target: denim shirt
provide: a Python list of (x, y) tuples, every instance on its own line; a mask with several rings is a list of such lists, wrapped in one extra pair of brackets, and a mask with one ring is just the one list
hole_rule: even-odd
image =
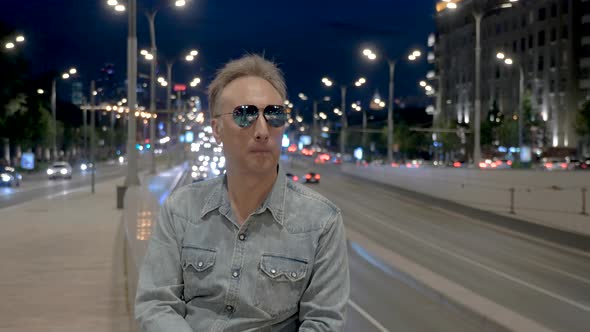
[(340, 210), (324, 197), (308, 188), (289, 179), (280, 171), (269, 195), (260, 207), (240, 226), (234, 217), (228, 196), (225, 176), (189, 185), (174, 192), (163, 204), (140, 271), (136, 300), (135, 314), (143, 332), (172, 331), (176, 332), (205, 331), (341, 331), (345, 321), (345, 310), (349, 296), (349, 274), (345, 232)]

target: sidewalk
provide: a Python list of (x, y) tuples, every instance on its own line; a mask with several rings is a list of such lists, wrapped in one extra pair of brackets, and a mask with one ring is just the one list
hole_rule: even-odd
[(15, 209), (0, 210), (0, 261), (2, 266), (0, 276), (0, 293), (2, 297), (0, 304), (0, 331), (58, 331), (62, 332), (129, 331), (131, 326), (126, 297), (124, 250), (124, 229), (122, 223), (122, 212), (116, 209), (116, 185), (123, 182), (123, 178), (98, 184), (95, 195), (89, 194), (89, 189), (50, 199), (40, 199), (29, 202)]

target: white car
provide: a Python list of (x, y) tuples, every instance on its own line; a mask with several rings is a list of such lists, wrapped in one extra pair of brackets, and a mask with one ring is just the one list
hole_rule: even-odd
[(66, 162), (56, 162), (50, 166), (47, 170), (47, 174), (49, 178), (50, 179), (63, 178), (67, 179), (71, 179), (72, 177), (72, 168), (70, 164)]

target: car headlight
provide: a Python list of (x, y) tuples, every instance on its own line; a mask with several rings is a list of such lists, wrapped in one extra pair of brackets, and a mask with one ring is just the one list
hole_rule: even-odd
[(198, 173), (196, 172), (192, 172), (191, 174), (192, 178), (194, 178), (198, 177)]
[(67, 169), (61, 169), (60, 172), (62, 175), (66, 175), (68, 173)]
[(124, 157), (122, 156), (121, 155), (118, 159), (119, 163), (124, 163)]
[(87, 170), (87, 165), (85, 164), (81, 164), (80, 169), (81, 167), (82, 172), (83, 171)]
[(47, 172), (48, 175), (51, 175), (55, 172), (51, 169), (48, 169)]
[(12, 179), (11, 178), (9, 175), (5, 174), (1, 174), (0, 176), (2, 181), (4, 182), (8, 182)]

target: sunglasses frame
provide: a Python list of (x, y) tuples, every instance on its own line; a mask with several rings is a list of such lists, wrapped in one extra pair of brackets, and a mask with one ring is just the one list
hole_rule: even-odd
[[(232, 115), (235, 123), (241, 128), (248, 128), (252, 126), (258, 119), (260, 115), (260, 108), (255, 105), (249, 105), (245, 104), (236, 106), (232, 112), (222, 113), (215, 116), (215, 117), (219, 117), (223, 115)], [(270, 127), (277, 128), (283, 127), (287, 122), (288, 116), (288, 112), (283, 105), (267, 105), (262, 109), (262, 113), (264, 118)], [(271, 115), (269, 113), (278, 110), (282, 111), (283, 119), (273, 119), (269, 120), (267, 116)], [(248, 115), (249, 114), (243, 114), (252, 108), (256, 109), (256, 113)], [(246, 117), (255, 117), (250, 120)], [(275, 123), (274, 121), (278, 121), (280, 123)], [(238, 112), (242, 112), (242, 114), (238, 114)]]

